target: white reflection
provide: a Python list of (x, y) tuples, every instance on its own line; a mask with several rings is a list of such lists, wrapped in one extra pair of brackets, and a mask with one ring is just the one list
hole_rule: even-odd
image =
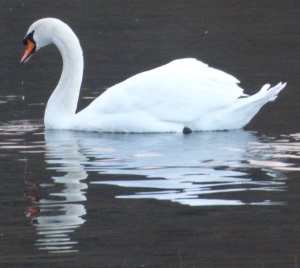
[(28, 209), (27, 216), (32, 218), (32, 223), (36, 226), (37, 232), (41, 238), (37, 240), (36, 245), (42, 250), (46, 250), (52, 253), (56, 253), (77, 252), (76, 246), (77, 242), (72, 240), (70, 235), (86, 221), (82, 218), (86, 213), (85, 207), (81, 202), (86, 200), (85, 191), (87, 188), (87, 184), (83, 182), (88, 176), (81, 162), (85, 162), (85, 158), (80, 154), (78, 145), (75, 139), (69, 140), (65, 138), (64, 134), (54, 140), (46, 137), (46, 151), (45, 156), (48, 169), (53, 169), (66, 175), (52, 177), (53, 184), (38, 185), (38, 187), (50, 192), (47, 198), (35, 198), (31, 196), (33, 201), (37, 201), (37, 205)]
[[(90, 183), (94, 184), (106, 184), (132, 189), (132, 194), (116, 196), (120, 198), (152, 198), (160, 200), (167, 200), (193, 206), (260, 204), (264, 205), (283, 204), (277, 192), (285, 190), (285, 176), (271, 165), (266, 165), (267, 161), (272, 162), (265, 153), (266, 142), (260, 141), (252, 132), (241, 131), (195, 133), (186, 136), (181, 134), (105, 134), (62, 131), (47, 131), (46, 136), (47, 148), (51, 148), (51, 153), (47, 152), (47, 163), (55, 162), (55, 170), (71, 173), (74, 167), (77, 173), (79, 166), (84, 177), (86, 171), (99, 173), (99, 179)], [(110, 180), (109, 174), (119, 174), (119, 180)], [(70, 180), (65, 177), (63, 181), (70, 186)], [(59, 162), (61, 167), (57, 168)], [(73, 151), (73, 156), (69, 153)], [(256, 164), (261, 161), (260, 165)]]
[(289, 135), (282, 135), (281, 139), (275, 140), (270, 140), (267, 144), (261, 143), (256, 143), (256, 152), (265, 151), (264, 158), (266, 159), (255, 159), (248, 161), (254, 165), (271, 167), (271, 168), (284, 171), (300, 171), (299, 161), (300, 159), (300, 133)]
[[(52, 183), (31, 186), (41, 188), (41, 192), (46, 192), (46, 197), (39, 198), (33, 195), (29, 197), (37, 204), (28, 209), (27, 216), (31, 218), (40, 237), (35, 244), (42, 250), (46, 250), (51, 253), (77, 252), (77, 241), (72, 240), (72, 233), (84, 223), (83, 217), (86, 213), (84, 205), (86, 199), (85, 192), (88, 186), (85, 181), (91, 171), (99, 175), (90, 183), (95, 187), (99, 187), (103, 184), (124, 187), (125, 194), (120, 194), (117, 198), (139, 199), (150, 198), (158, 200), (166, 200), (192, 206), (249, 205), (280, 205), (285, 204), (282, 193), (286, 190), (286, 179), (284, 172), (291, 170), (299, 170), (298, 162), (300, 153), (299, 136), (295, 134), (277, 140), (273, 138), (262, 137), (258, 138), (253, 132), (241, 131), (194, 133), (190, 135), (174, 134), (113, 134), (85, 133), (65, 131), (47, 131), (45, 135), (46, 148), (45, 159), (48, 170), (54, 170), (58, 175), (52, 177)], [(110, 177), (113, 173), (119, 175), (116, 181), (116, 176)]]

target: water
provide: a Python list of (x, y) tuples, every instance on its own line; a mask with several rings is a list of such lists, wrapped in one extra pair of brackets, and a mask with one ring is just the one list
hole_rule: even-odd
[[(247, 4), (243, 1), (191, 1), (187, 3), (179, 1), (101, 1), (97, 2), (69, 1), (60, 2), (1, 1), (2, 35), (6, 44), (1, 52), (0, 135), (0, 208), (1, 214), (0, 229), (1, 267), (226, 267), (298, 267), (300, 246), (299, 226), (299, 163), (300, 153), (298, 77), (298, 29), (299, 7), (295, 3), (255, 1)], [(61, 69), (60, 57), (55, 49), (50, 47), (37, 53), (28, 65), (21, 67), (17, 64), (24, 50), (21, 41), (29, 25), (36, 19), (45, 16), (59, 17), (69, 23), (79, 36), (84, 50), (86, 69), (79, 109), (85, 106), (105, 88), (131, 75), (181, 57), (193, 56), (237, 76), (248, 93), (253, 94), (266, 82), (288, 81), (288, 85), (275, 102), (266, 106), (244, 130), (225, 132), (207, 132), (188, 135), (176, 134), (106, 134), (63, 131), (45, 131), (42, 120), (46, 102), (59, 77)]]

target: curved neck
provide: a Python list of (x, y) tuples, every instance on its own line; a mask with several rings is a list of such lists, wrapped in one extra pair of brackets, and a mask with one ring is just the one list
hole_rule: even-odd
[(44, 119), (46, 128), (64, 128), (72, 116), (74, 116), (76, 111), (83, 74), (83, 53), (78, 39), (72, 30), (68, 27), (56, 29), (52, 42), (57, 46), (62, 56), (63, 62), (63, 70), (59, 82), (49, 100), (46, 107)]

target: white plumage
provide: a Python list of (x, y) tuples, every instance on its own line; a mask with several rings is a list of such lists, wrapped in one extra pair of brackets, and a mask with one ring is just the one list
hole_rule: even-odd
[[(219, 70), (212, 68), (201, 62), (191, 58), (175, 60), (165, 65), (152, 70), (140, 73), (108, 89), (83, 110), (75, 115), (82, 78), (83, 68), (83, 57), (79, 41), (71, 29), (64, 23), (59, 20), (51, 18), (37, 20), (29, 29), (24, 41), (27, 48), (21, 62), (26, 62), (33, 52), (46, 45), (54, 43), (61, 52), (63, 60), (63, 71), (59, 83), (48, 101), (44, 119), (46, 128), (107, 132), (180, 132), (187, 128), (192, 131), (223, 130), (242, 128), (248, 123), (264, 104), (275, 99), (280, 91), (284, 88), (285, 84), (280, 83), (273, 88), (266, 84), (256, 95), (246, 96), (238, 85), (239, 81), (234, 77)], [(31, 52), (30, 47), (34, 47)]]

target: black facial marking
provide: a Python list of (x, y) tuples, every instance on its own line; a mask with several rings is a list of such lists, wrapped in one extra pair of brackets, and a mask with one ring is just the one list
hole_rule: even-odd
[(26, 47), (27, 43), (27, 40), (29, 40), (35, 44), (35, 42), (33, 38), (34, 32), (33, 30), (31, 33), (27, 34), (23, 40), (23, 43)]

